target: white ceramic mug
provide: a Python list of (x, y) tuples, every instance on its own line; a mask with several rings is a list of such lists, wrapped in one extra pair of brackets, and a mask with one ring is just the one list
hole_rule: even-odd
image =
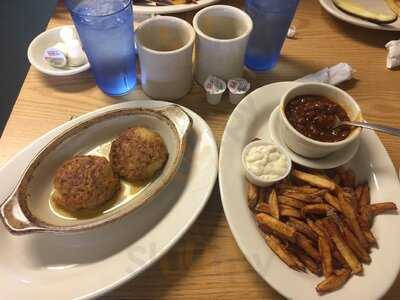
[(253, 27), (252, 19), (243, 11), (232, 6), (222, 5), (215, 5), (204, 8), (195, 14), (193, 21), (193, 26), (197, 34), (195, 56), (196, 61), (195, 66), (195, 78), (202, 85), (209, 75), (214, 75), (223, 79), (226, 81), (233, 78), (242, 76), (244, 63), (244, 57), (249, 37)]
[(149, 96), (156, 99), (175, 100), (183, 97), (189, 92), (193, 84), (193, 65), (192, 61), (195, 32), (192, 26), (187, 22), (179, 18), (167, 16), (159, 16), (149, 19), (141, 23), (135, 32), (138, 52), (141, 70), (141, 82), (144, 92)]

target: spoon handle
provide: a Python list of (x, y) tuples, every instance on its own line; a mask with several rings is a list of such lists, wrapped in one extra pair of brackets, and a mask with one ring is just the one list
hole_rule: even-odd
[(377, 124), (362, 122), (358, 122), (353, 121), (349, 122), (343, 122), (343, 124), (346, 124), (361, 127), (378, 131), (392, 135), (399, 136), (400, 138), (400, 129), (386, 126)]

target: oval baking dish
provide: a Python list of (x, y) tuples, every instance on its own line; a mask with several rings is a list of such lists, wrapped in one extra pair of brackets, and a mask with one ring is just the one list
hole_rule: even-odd
[[(186, 148), (186, 139), (192, 123), (191, 119), (179, 106), (171, 105), (156, 109), (122, 109), (111, 111), (78, 124), (72, 127), (58, 136), (45, 146), (31, 162), (20, 179), (16, 188), (0, 207), (0, 216), (7, 229), (14, 234), (21, 234), (35, 232), (56, 232), (63, 233), (87, 230), (114, 221), (131, 212), (154, 198), (173, 178), (179, 167)], [(84, 218), (67, 218), (55, 213), (50, 201), (53, 188), (53, 177), (58, 167), (66, 160), (78, 154), (93, 154), (94, 149), (102, 149), (95, 154), (108, 157), (108, 152), (111, 141), (126, 129), (135, 126), (143, 126), (160, 134), (164, 141), (169, 154), (168, 159), (162, 171), (154, 178), (133, 193), (133, 188), (128, 186), (123, 193), (120, 193), (119, 198), (112, 207), (95, 216)]]

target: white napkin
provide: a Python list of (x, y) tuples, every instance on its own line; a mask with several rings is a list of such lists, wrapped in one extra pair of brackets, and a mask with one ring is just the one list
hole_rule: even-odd
[(395, 40), (388, 42), (385, 46), (388, 51), (386, 67), (389, 69), (396, 68), (394, 67), (400, 66), (400, 40)]
[(349, 64), (345, 63), (340, 63), (329, 68), (325, 68), (315, 73), (307, 75), (303, 77), (296, 80), (296, 81), (301, 82), (316, 82), (327, 83), (332, 85), (336, 85), (340, 83), (351, 79), (354, 72), (355, 72)]

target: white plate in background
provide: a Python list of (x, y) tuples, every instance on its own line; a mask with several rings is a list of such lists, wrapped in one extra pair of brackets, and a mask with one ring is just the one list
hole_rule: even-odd
[[(400, 16), (395, 22), (388, 24), (377, 24), (351, 15), (344, 12), (335, 6), (332, 0), (319, 0), (320, 5), (330, 14), (339, 19), (345, 22), (358, 26), (366, 28), (373, 29), (391, 31), (400, 31)], [(366, 7), (370, 7), (372, 9), (376, 8), (391, 11), (391, 10), (386, 4), (385, 0), (352, 0)]]
[(167, 14), (180, 13), (188, 11), (196, 10), (215, 3), (221, 0), (198, 0), (197, 3), (189, 4), (168, 5), (162, 6), (157, 6), (137, 5), (133, 4), (133, 9), (134, 13), (143, 14)]
[[(231, 230), (238, 245), (248, 261), (262, 278), (282, 295), (289, 299), (318, 300), (378, 299), (386, 293), (395, 280), (400, 268), (400, 216), (396, 214), (389, 214), (376, 217), (372, 230), (378, 241), (379, 249), (373, 249), (371, 255), (372, 261), (370, 265), (364, 265), (364, 276), (353, 276), (341, 290), (320, 297), (315, 290), (315, 286), (324, 279), (309, 273), (296, 272), (285, 265), (268, 247), (259, 232), (258, 227), (247, 205), (245, 177), (241, 162), (241, 152), (245, 145), (255, 137), (268, 138), (268, 122), (269, 116), (287, 90), (293, 86), (294, 82), (280, 82), (261, 87), (244, 98), (235, 109), (228, 120), (223, 136), (220, 149), (219, 176), (219, 183), (223, 208)], [(397, 174), (388, 154), (376, 134), (372, 131), (364, 130), (361, 135), (359, 151), (349, 163), (360, 180), (368, 180), (370, 186), (372, 202), (393, 201), (400, 207), (400, 186)]]
[[(187, 148), (181, 165), (178, 172), (167, 188), (148, 204), (118, 221), (86, 232), (64, 234), (44, 233), (13, 236), (0, 224), (0, 234), (1, 253), (0, 260), (0, 298), (17, 300), (34, 299), (48, 300), (81, 299), (93, 298), (113, 289), (141, 273), (161, 257), (178, 241), (194, 222), (204, 207), (213, 188), (217, 176), (218, 156), (217, 148), (212, 132), (204, 120), (192, 111), (183, 108), (193, 118), (193, 126), (188, 138)], [(172, 103), (160, 101), (145, 100), (127, 102), (106, 107), (83, 115), (52, 130), (18, 153), (0, 169), (0, 179), (1, 183), (0, 199), (4, 199), (13, 189), (18, 178), (34, 155), (50, 140), (61, 132), (77, 123), (112, 109), (141, 107), (152, 108), (168, 105)]]

